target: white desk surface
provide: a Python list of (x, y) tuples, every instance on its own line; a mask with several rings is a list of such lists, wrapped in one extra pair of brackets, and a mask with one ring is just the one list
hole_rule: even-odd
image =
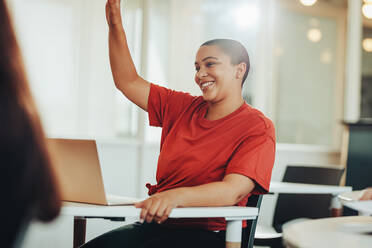
[[(242, 207), (233, 206), (229, 207), (203, 207), (181, 208), (177, 208), (173, 209), (169, 217), (172, 218), (204, 218), (223, 217), (227, 219), (238, 219), (242, 220), (247, 219), (255, 219), (258, 214), (258, 209), (253, 207)], [(63, 202), (63, 205), (61, 215), (68, 215), (86, 217), (139, 217), (141, 209), (138, 209), (133, 206), (108, 206), (89, 204), (70, 202)]]
[(363, 195), (363, 191), (361, 190), (359, 191), (355, 191), (343, 193), (338, 196), (338, 197), (341, 201), (343, 205), (360, 212), (361, 214), (366, 215), (372, 215), (372, 200), (365, 200), (361, 201), (359, 200), (362, 195)]
[(327, 248), (331, 247), (344, 248), (372, 248), (372, 235), (370, 234), (372, 231), (372, 217), (364, 216), (354, 216), (350, 217), (346, 217), (328, 218), (306, 221), (292, 224), (283, 229), (283, 238), (289, 247), (310, 248)]
[[(367, 215), (372, 215), (372, 200), (367, 200), (369, 201), (357, 201), (343, 202), (342, 204), (352, 209), (356, 210), (360, 212), (360, 214)], [(372, 245), (371, 246), (372, 248)]]
[(329, 185), (307, 184), (298, 183), (280, 182), (276, 182), (272, 181), (270, 184), (270, 190), (268, 190), (272, 193), (282, 193), (297, 194), (295, 193), (302, 194), (331, 194), (336, 195), (345, 192), (350, 192), (352, 191), (352, 187), (348, 186), (337, 186)]

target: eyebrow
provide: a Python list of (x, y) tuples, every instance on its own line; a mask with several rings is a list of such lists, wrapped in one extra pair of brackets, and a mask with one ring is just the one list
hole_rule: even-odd
[[(209, 57), (204, 57), (206, 58), (202, 59), (202, 62), (207, 61), (205, 60), (211, 59), (218, 60), (218, 58), (211, 56), (207, 56)], [(195, 65), (199, 63), (197, 62), (195, 62)]]

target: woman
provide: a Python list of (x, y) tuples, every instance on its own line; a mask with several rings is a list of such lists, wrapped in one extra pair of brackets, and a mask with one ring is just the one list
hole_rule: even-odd
[(247, 76), (249, 68), (249, 57), (244, 47), (238, 42), (231, 40), (214, 40), (204, 43), (197, 52), (195, 64), (195, 80), (202, 92), (202, 97), (194, 97), (185, 93), (173, 91), (150, 83), (140, 77), (137, 73), (130, 55), (121, 19), (120, 0), (109, 0), (106, 5), (106, 13), (109, 26), (109, 50), (111, 67), (116, 87), (130, 100), (149, 113), (150, 125), (162, 127), (161, 149), (157, 169), (157, 185), (147, 185), (150, 197), (134, 206), (142, 209), (140, 216), (142, 222), (120, 228), (105, 234), (87, 243), (85, 247), (224, 247), (224, 236), (223, 231), (227, 228), (224, 219), (167, 219), (173, 208), (177, 207), (246, 205), (249, 195), (268, 192), (275, 151), (275, 137), (273, 123), (261, 113), (245, 103), (242, 97), (242, 86)]
[(1, 247), (19, 247), (29, 221), (33, 218), (43, 221), (50, 221), (58, 215), (60, 210), (60, 199), (54, 182), (50, 164), (50, 157), (45, 143), (45, 139), (36, 108), (31, 96), (24, 70), (20, 52), (11, 23), (10, 17), (4, 0), (0, 0), (0, 126), (0, 157), (1, 173), (0, 188), (2, 200), (0, 213), (2, 222)]

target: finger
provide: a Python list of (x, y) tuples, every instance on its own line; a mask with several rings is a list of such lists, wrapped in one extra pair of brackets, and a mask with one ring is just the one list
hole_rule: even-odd
[(115, 5), (108, 4), (110, 5), (107, 7), (106, 14), (108, 22), (111, 25), (109, 26), (114, 25), (121, 24), (121, 13), (120, 6), (118, 7)]
[(167, 207), (161, 219), (160, 218), (160, 223), (162, 223), (167, 220), (172, 210), (172, 207)]
[(161, 201), (160, 200), (157, 200), (153, 201), (151, 206), (148, 210), (146, 218), (146, 222), (150, 223), (152, 222), (155, 215), (160, 205)]
[(106, 4), (106, 11), (111, 15), (116, 15), (120, 14), (120, 1), (115, 1), (115, 0), (113, 1), (109, 0)]
[(372, 198), (372, 191), (371, 190), (369, 191), (365, 191), (363, 195), (360, 199), (361, 200), (371, 200)]
[(116, 8), (120, 8), (120, 2), (122, 1), (118, 0), (108, 0), (108, 2), (111, 6)]
[(161, 222), (161, 220), (163, 216), (164, 215), (166, 210), (168, 206), (168, 205), (163, 203), (163, 204), (160, 205), (157, 212), (156, 213), (154, 217), (154, 219), (159, 225)]
[(142, 209), (140, 215), (140, 222), (144, 222), (145, 219), (147, 215), (148, 210), (151, 206), (151, 200), (149, 199), (150, 200), (146, 200), (143, 202)]
[(120, 8), (121, 2), (121, 0), (116, 0), (116, 7), (119, 8)]
[(144, 202), (146, 201), (143, 201), (139, 202), (135, 202), (134, 205), (136, 208), (142, 208), (144, 206)]

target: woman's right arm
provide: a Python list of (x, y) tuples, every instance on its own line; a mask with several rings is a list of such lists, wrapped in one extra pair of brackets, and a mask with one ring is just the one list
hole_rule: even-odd
[(122, 22), (120, 7), (120, 0), (108, 0), (106, 4), (106, 16), (109, 28), (109, 51), (110, 63), (114, 81), (117, 88), (131, 101), (144, 110), (147, 111), (147, 103), (150, 90), (150, 83), (145, 80), (138, 75), (129, 50), (125, 33)]

